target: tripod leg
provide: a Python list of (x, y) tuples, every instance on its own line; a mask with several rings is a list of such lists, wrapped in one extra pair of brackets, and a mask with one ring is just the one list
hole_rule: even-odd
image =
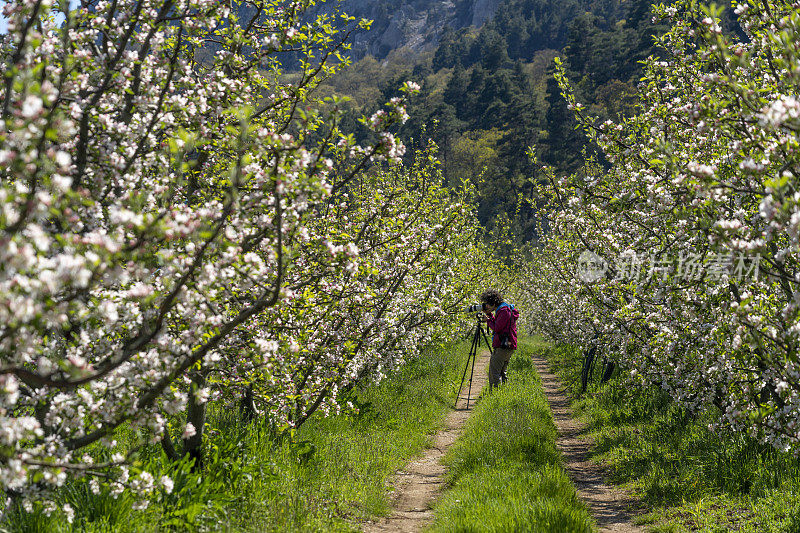
[(478, 344), (479, 344), (479, 339), (476, 330), (475, 345), (472, 363), (472, 367), (470, 375), (470, 379), (468, 392), (466, 408), (469, 409), (469, 404), (474, 373), (475, 360), (476, 360)]
[(464, 382), (466, 377), (466, 373), (469, 366), (470, 360), (472, 356), (472, 350), (470, 350), (467, 361), (462, 375), (462, 379), (458, 389), (456, 398), (454, 406), (454, 409), (457, 408), (457, 404), (460, 397), (460, 393), (463, 387)]
[(488, 335), (481, 328), (481, 333), (483, 337), (483, 339), (490, 353), (494, 350), (493, 349), (491, 343), (490, 343)]
[(480, 334), (482, 331), (480, 322), (477, 323), (473, 339), (473, 342), (471, 347), (472, 361), (469, 384), (468, 391), (466, 408), (469, 409), (469, 403), (471, 395), (471, 388), (473, 380), (474, 374), (474, 368), (478, 350), (480, 343)]
[[(472, 359), (472, 367), (474, 373), (474, 364), (477, 351), (478, 341), (478, 336), (476, 331), (473, 338), (468, 357), (462, 377), (461, 383), (458, 390), (456, 401), (453, 409), (457, 408), (457, 404), (466, 376), (467, 371), (470, 367), (470, 359)], [(473, 375), (471, 372), (470, 378), (469, 390), (467, 398), (467, 409), (469, 402)]]

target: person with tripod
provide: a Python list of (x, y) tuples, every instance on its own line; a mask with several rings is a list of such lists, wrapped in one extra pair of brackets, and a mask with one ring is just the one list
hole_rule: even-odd
[(483, 310), (487, 317), (487, 324), (494, 332), (492, 340), (492, 353), (489, 366), (489, 387), (493, 388), (507, 381), (506, 370), (510, 359), (517, 346), (517, 329), (516, 324), (520, 313), (513, 306), (505, 302), (500, 292), (495, 289), (490, 289), (483, 292), (481, 296), (481, 301), (483, 305)]

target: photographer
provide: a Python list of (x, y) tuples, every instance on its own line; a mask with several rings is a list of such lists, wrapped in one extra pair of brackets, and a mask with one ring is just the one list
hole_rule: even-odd
[(491, 388), (507, 381), (506, 369), (509, 361), (517, 345), (517, 332), (516, 323), (520, 312), (504, 301), (502, 295), (496, 289), (488, 289), (481, 296), (481, 301), (483, 305), (483, 310), (486, 314), (488, 326), (494, 331), (492, 342), (493, 352), (491, 356), (489, 370), (489, 384)]

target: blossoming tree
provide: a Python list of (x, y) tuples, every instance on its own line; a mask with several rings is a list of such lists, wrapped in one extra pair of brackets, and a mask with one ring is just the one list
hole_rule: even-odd
[[(721, 426), (748, 432), (781, 449), (797, 449), (800, 442), (800, 370), (797, 351), (800, 332), (798, 254), (800, 151), (800, 101), (797, 97), (800, 77), (800, 4), (788, 1), (736, 2), (734, 7), (745, 38), (720, 30), (721, 8), (681, 0), (659, 8), (660, 15), (670, 19), (673, 28), (658, 41), (668, 59), (649, 58), (641, 86), (639, 113), (617, 124), (596, 122), (573, 97), (563, 74), (558, 77), (566, 96), (588, 135), (601, 147), (605, 160), (574, 176), (552, 179), (544, 191), (552, 200), (552, 233), (528, 275), (530, 304), (542, 325), (549, 309), (571, 310), (550, 317), (558, 321), (556, 338), (586, 344), (598, 333), (597, 343), (604, 344), (640, 378), (659, 385), (692, 410), (714, 406), (723, 414)], [(605, 265), (599, 275), (588, 277), (578, 269), (580, 254), (588, 254)]]
[[(150, 474), (130, 475), (122, 465), (129, 451), (115, 445), (115, 431), (126, 425), (176, 453), (166, 425), (184, 412), (188, 423), (179, 428), (186, 450), (199, 454), (205, 406), (211, 392), (250, 394), (250, 407), (296, 426), (319, 407), (333, 408), (337, 390), (363, 375), (379, 375), (419, 348), (421, 341), (402, 353), (397, 347), (415, 328), (426, 326), (418, 341), (430, 340), (438, 331), (429, 318), (464, 296), (438, 268), (460, 272), (463, 257), (451, 249), (474, 233), (467, 211), (438, 188), (416, 191), (407, 177), (364, 177), (368, 165), (385, 160), (396, 163), (405, 151), (388, 130), (406, 119), (405, 98), (419, 89), (411, 82), (384, 109), (362, 122), (375, 132), (376, 143), (360, 147), (339, 126), (339, 100), (315, 95), (319, 82), (345, 65), (339, 21), (356, 28), (366, 23), (325, 15), (309, 22), (301, 16), (312, 0), (266, 0), (232, 5), (210, 0), (140, 0), (86, 1), (73, 11), (65, 1), (56, 8), (48, 0), (17, 0), (3, 5), (9, 26), (0, 48), (5, 73), (0, 97), (0, 487), (30, 497), (63, 483), (68, 474), (110, 476), (115, 490), (153, 488)], [(442, 299), (412, 314), (410, 304), (433, 291)], [(297, 67), (287, 75), (281, 67), (287, 60)]]
[[(347, 189), (331, 197), (288, 246), (293, 258), (287, 265), (282, 302), (259, 315), (248, 328), (241, 328), (212, 357), (202, 373), (202, 390), (245, 399), (244, 412), (268, 416), (274, 425), (297, 428), (318, 410), (338, 413), (345, 403), (342, 393), (357, 385), (379, 380), (428, 345), (452, 339), (464, 328), (462, 321), (450, 316), (476, 295), (493, 262), (481, 243), (470, 189), (460, 190), (460, 196), (440, 185), (442, 178), (432, 147), (418, 155), (414, 166), (358, 176)], [(203, 426), (200, 418), (192, 420), (192, 413), (202, 413), (200, 403), (188, 412), (193, 431)]]

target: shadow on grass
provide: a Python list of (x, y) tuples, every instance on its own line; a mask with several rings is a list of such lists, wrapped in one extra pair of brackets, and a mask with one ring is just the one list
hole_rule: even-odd
[(555, 444), (557, 431), (530, 356), (534, 343), (522, 343), (509, 365), (509, 380), (507, 384), (483, 396), (460, 436), (447, 453), (444, 461), (450, 469), (448, 476), (450, 487), (435, 505), (435, 520), (431, 531), (461, 532), (472, 531), (555, 531), (592, 532), (593, 522), (562, 467), (560, 455)]
[[(209, 404), (207, 455), (206, 469), (194, 474), (187, 464), (176, 465), (167, 461), (158, 445), (147, 445), (140, 451), (138, 464), (157, 476), (168, 475), (175, 481), (173, 491), (157, 490), (149, 498), (147, 509), (137, 509), (129, 493), (114, 498), (106, 488), (94, 495), (86, 479), (71, 482), (53, 496), (57, 508), (69, 503), (76, 511), (73, 524), (66, 523), (59, 511), (48, 517), (40, 503), (29, 513), (20, 505), (12, 506), (0, 523), (0, 531), (56, 533), (135, 533), (155, 531), (202, 531), (271, 532), (300, 531), (350, 532), (359, 530), (358, 521), (388, 512), (390, 504), (386, 481), (393, 473), (427, 445), (431, 435), (439, 428), (454, 399), (470, 344), (464, 344), (436, 347), (419, 356), (379, 384), (354, 390), (348, 400), (361, 407), (361, 412), (328, 417), (315, 416), (295, 432), (282, 432), (264, 419), (245, 425), (239, 420), (236, 409), (221, 402)], [(116, 437), (122, 450), (142, 440), (134, 430), (124, 427)]]
[[(725, 531), (735, 528), (744, 531), (795, 531), (793, 524), (800, 524), (800, 460), (746, 435), (708, 429), (719, 421), (719, 414), (713, 410), (697, 413), (685, 410), (659, 388), (634, 385), (617, 376), (605, 385), (592, 384), (587, 394), (574, 401), (574, 405), (588, 418), (595, 447), (592, 454), (610, 467), (610, 482), (630, 486), (649, 508), (655, 510), (652, 521), (660, 522), (657, 531), (682, 531), (693, 528), (703, 531)], [(547, 346), (543, 353), (577, 399), (579, 391), (578, 383), (581, 367), (581, 352), (572, 346)]]

